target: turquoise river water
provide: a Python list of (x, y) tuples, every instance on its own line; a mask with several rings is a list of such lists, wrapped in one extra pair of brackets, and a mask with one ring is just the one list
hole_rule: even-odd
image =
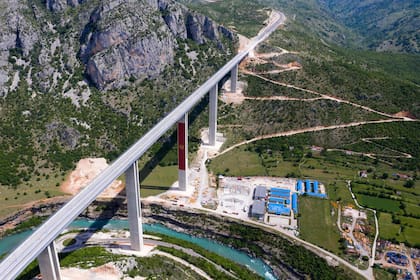
[[(183, 233), (175, 231), (159, 224), (144, 224), (143, 229), (147, 231), (159, 233), (194, 243), (207, 250), (246, 266), (258, 274), (266, 279), (274, 280), (276, 279), (272, 273), (272, 270), (260, 259), (251, 257), (244, 253), (209, 239), (196, 237)], [(94, 228), (117, 229), (128, 229), (128, 221), (115, 219), (103, 221), (98, 221), (82, 219), (77, 219), (70, 224), (69, 229), (82, 228)], [(0, 240), (0, 255), (7, 253), (17, 246), (34, 231), (28, 229), (27, 231), (8, 236)]]

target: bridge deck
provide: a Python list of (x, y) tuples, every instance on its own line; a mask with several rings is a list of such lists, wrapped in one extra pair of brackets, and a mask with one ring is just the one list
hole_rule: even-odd
[(267, 38), (276, 28), (284, 22), (285, 18), (283, 14), (279, 14), (279, 19), (263, 29), (257, 37), (249, 44), (245, 50), (239, 53), (196, 90), (171, 112), (126, 151), (107, 168), (101, 173), (86, 187), (45, 222), (29, 237), (4, 259), (0, 264), (0, 276), (5, 280), (16, 278), (19, 274), (32, 261), (48, 246), (52, 243), (55, 239), (72, 221), (78, 217), (81, 212), (85, 209), (116, 179), (122, 174), (139, 158), (167, 131), (186, 113), (192, 109), (200, 100), (206, 94), (226, 75), (261, 42)]

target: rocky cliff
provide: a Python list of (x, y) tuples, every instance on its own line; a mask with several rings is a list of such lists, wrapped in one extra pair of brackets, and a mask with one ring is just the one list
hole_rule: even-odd
[[(199, 44), (214, 42), (220, 49), (224, 48), (223, 39), (233, 40), (233, 34), (207, 17), (189, 10), (177, 2), (170, 0), (108, 0), (104, 1), (74, 0), (47, 0), (44, 8), (34, 3), (29, 5), (16, 0), (7, 0), (6, 9), (1, 16), (0, 45), (0, 84), (3, 94), (16, 87), (17, 77), (13, 78), (13, 62), (30, 63), (37, 63), (42, 67), (35, 73), (31, 73), (27, 79), (37, 78), (41, 91), (49, 91), (61, 77), (74, 74), (73, 68), (83, 68), (88, 78), (98, 89), (115, 89), (127, 85), (129, 81), (155, 78), (169, 65), (173, 65), (179, 41), (190, 39)], [(32, 53), (34, 61), (29, 61)], [(60, 62), (53, 66), (55, 61)], [(7, 84), (9, 88), (3, 87)]]
[(46, 7), (50, 10), (55, 12), (63, 10), (70, 6), (71, 7), (75, 7), (84, 2), (86, 0), (47, 0), (46, 3)]
[(134, 1), (105, 1), (93, 12), (85, 29), (80, 53), (81, 58), (87, 67), (87, 74), (95, 85), (100, 88), (117, 88), (122, 86), (130, 79), (142, 80), (146, 78), (154, 78), (162, 72), (166, 66), (173, 64), (176, 50), (178, 46), (177, 39), (190, 39), (201, 45), (209, 40), (216, 42), (219, 47), (223, 48), (221, 37), (233, 38), (232, 33), (224, 28), (216, 24), (209, 18), (189, 11), (183, 6), (173, 1), (161, 0), (144, 2)]
[(0, 185), (18, 184), (26, 174), (38, 174), (38, 163), (45, 160), (51, 163), (52, 173), (57, 166), (68, 168), (82, 157), (94, 155), (113, 159), (129, 146), (213, 72), (234, 54), (234, 34), (207, 17), (192, 11), (173, 0), (58, 0), (34, 1), (0, 0), (0, 151), (0, 166), (6, 165), (11, 169), (0, 171)]

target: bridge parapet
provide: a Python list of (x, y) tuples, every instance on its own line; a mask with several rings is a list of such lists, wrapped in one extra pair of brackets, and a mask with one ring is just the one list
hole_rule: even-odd
[[(54, 241), (71, 222), (75, 219), (118, 177), (125, 173), (127, 180), (127, 190), (132, 248), (139, 251), (143, 246), (141, 220), (141, 215), (137, 161), (161, 136), (182, 119), (186, 120), (190, 110), (209, 92), (213, 100), (210, 106), (212, 107), (211, 118), (213, 123), (208, 123), (216, 136), (217, 102), (217, 85), (227, 74), (231, 74), (231, 90), (236, 89), (238, 70), (238, 65), (257, 45), (268, 37), (285, 19), (284, 15), (279, 13), (278, 19), (267, 26), (251, 42), (246, 48), (227, 63), (172, 111), (142, 137), (66, 204), (45, 222), (29, 237), (4, 259), (0, 264), (0, 275), (2, 280), (8, 280), (15, 279), (34, 259), (38, 257), (44, 279), (60, 279), (59, 264), (55, 248)], [(188, 142), (185, 137), (184, 155), (187, 159), (187, 146)], [(186, 169), (184, 178), (178, 178), (186, 181)], [(184, 168), (187, 169), (187, 161)]]

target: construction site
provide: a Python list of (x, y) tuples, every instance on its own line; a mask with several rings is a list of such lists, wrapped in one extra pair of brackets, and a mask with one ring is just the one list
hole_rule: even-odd
[(304, 194), (322, 198), (326, 198), (325, 187), (317, 181), (312, 181), (308, 180), (304, 181), (290, 178), (266, 177), (229, 177), (219, 176), (218, 181), (219, 185), (217, 194), (219, 201), (216, 211), (226, 214), (231, 214), (243, 219), (251, 219), (284, 230), (292, 231), (294, 235), (298, 235), (297, 215), (299, 210), (298, 203), (298, 196)]

